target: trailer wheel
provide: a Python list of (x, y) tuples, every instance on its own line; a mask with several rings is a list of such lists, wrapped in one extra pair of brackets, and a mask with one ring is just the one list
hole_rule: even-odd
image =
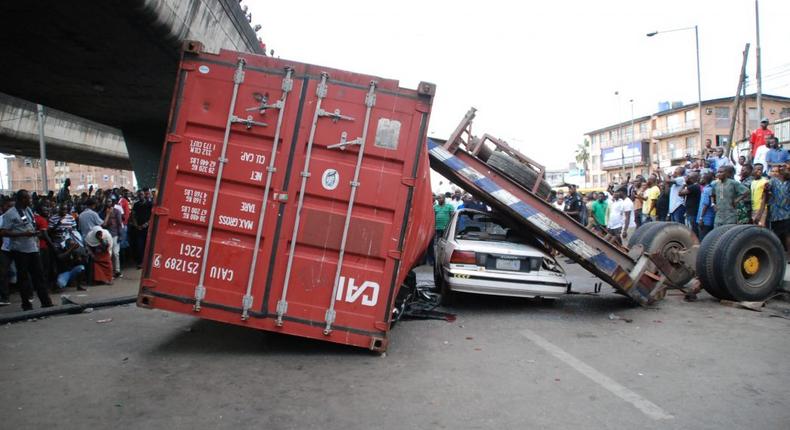
[(722, 266), (717, 269), (723, 281), (723, 288), (737, 301), (760, 301), (766, 299), (780, 284), (783, 280), (786, 268), (786, 264), (783, 246), (777, 237), (769, 230), (755, 226), (747, 226), (747, 228), (739, 229), (727, 235), (732, 235), (732, 240), (722, 240), (719, 245), (722, 258), (718, 260)]
[(702, 242), (697, 255), (696, 266), (696, 273), (703, 287), (709, 294), (718, 299), (725, 299), (732, 300), (732, 297), (721, 286), (720, 281), (716, 280), (717, 271), (716, 269), (718, 265), (715, 262), (715, 255), (718, 245), (723, 238), (724, 234), (736, 227), (743, 227), (734, 225), (726, 225), (715, 228), (707, 234)]
[(628, 241), (628, 245), (629, 249), (638, 244), (642, 243), (643, 238), (647, 235), (648, 230), (655, 226), (659, 224), (658, 222), (652, 221), (641, 225), (640, 227), (636, 229), (630, 237)]
[(642, 238), (641, 242), (644, 246), (645, 252), (652, 254), (658, 252), (669, 261), (673, 269), (670, 273), (665, 274), (669, 283), (677, 287), (681, 287), (690, 281), (694, 276), (695, 272), (694, 267), (688, 267), (672, 255), (677, 251), (687, 250), (700, 243), (697, 238), (690, 229), (683, 225), (678, 223), (663, 222), (651, 227)]
[[(530, 167), (525, 165), (519, 161), (514, 159), (508, 155), (499, 151), (493, 151), (488, 157), (487, 164), (492, 167), (500, 171), (528, 190), (531, 191), (537, 179), (538, 173)], [(545, 180), (541, 180), (537, 193), (540, 197), (545, 198), (549, 196), (551, 192), (551, 186)]]

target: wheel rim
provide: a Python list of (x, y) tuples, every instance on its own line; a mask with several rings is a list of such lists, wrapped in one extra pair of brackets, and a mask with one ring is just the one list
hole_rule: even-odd
[(741, 273), (745, 281), (745, 285), (750, 288), (761, 288), (771, 275), (774, 270), (773, 264), (767, 252), (760, 248), (754, 248), (746, 249), (741, 259)]

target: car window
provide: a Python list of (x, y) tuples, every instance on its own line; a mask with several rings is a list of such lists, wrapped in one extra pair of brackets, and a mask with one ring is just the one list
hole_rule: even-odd
[(459, 213), (455, 228), (455, 239), (474, 240), (497, 241), (518, 241), (516, 237), (511, 230), (503, 222), (488, 214), (474, 213), (471, 212), (467, 213)]

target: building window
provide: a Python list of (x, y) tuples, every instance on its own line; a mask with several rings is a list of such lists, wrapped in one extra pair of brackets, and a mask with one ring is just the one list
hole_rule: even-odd
[(758, 111), (756, 107), (749, 107), (747, 111), (748, 113), (748, 126), (749, 130), (753, 130), (757, 128), (759, 124)]
[(790, 117), (790, 108), (789, 108), (786, 107), (781, 109), (779, 116), (782, 119)]
[(30, 158), (26, 158), (23, 160), (24, 166), (28, 167), (32, 167), (33, 164), (31, 159)]
[(685, 125), (687, 128), (694, 127), (696, 126), (697, 112), (697, 110), (690, 110), (685, 112), (685, 116), (684, 117), (685, 121)]
[(730, 107), (714, 107), (715, 117), (715, 128), (719, 128), (724, 129), (728, 128), (730, 124)]
[(688, 137), (685, 139), (686, 147), (686, 153), (690, 155), (697, 155), (700, 151), (698, 147), (697, 149), (696, 137)]
[(639, 133), (641, 138), (646, 138), (647, 132), (647, 122), (643, 122), (639, 124)]
[(681, 120), (679, 114), (674, 114), (676, 115), (671, 115), (667, 117), (667, 131), (670, 132), (674, 132), (680, 130), (681, 126)]

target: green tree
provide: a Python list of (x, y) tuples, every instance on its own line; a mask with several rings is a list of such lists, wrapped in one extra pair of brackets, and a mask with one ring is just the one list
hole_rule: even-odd
[(577, 145), (577, 149), (575, 151), (575, 159), (578, 164), (582, 165), (584, 170), (585, 184), (588, 182), (588, 175), (590, 154), (589, 150), (590, 146), (589, 140), (585, 139), (583, 143)]

